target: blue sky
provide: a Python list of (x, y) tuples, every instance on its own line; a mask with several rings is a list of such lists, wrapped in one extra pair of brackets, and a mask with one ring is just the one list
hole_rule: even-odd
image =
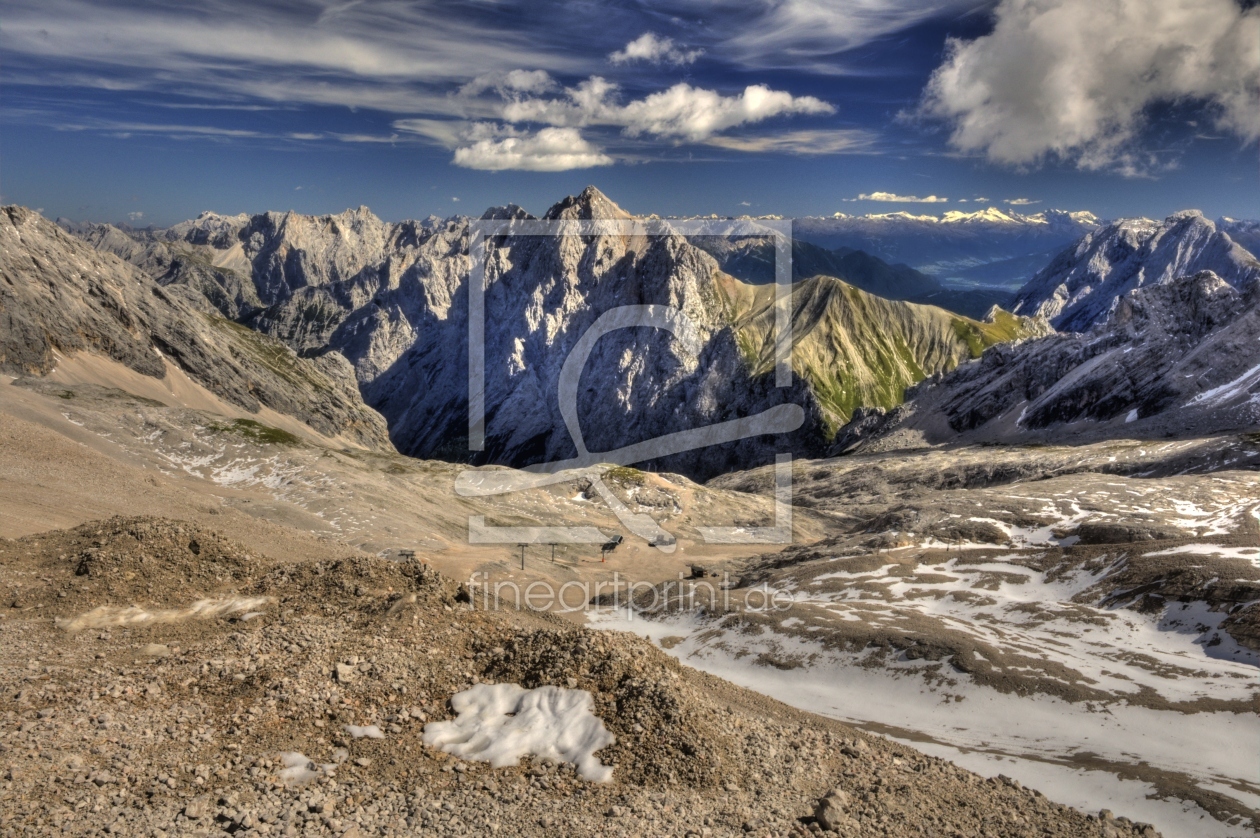
[(77, 0), (3, 0), (0, 30), (0, 198), (71, 218), (169, 224), (208, 209), (228, 213), (291, 209), (320, 214), (366, 203), (385, 219), (471, 213), (511, 201), (535, 212), (592, 182), (634, 213), (807, 215), (898, 211), (1088, 209), (1102, 216), (1161, 215), (1193, 206), (1213, 216), (1260, 217), (1260, 6), (1228, 0), (779, 0), (679, 0), (675, 2), (575, 2), (342, 0), (109, 2)]

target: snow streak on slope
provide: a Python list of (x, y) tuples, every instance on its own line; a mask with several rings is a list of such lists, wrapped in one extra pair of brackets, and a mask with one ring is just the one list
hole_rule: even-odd
[[(600, 613), (596, 624), (648, 634), (684, 662), (801, 707), (905, 739), (982, 773), (1011, 775), (1059, 800), (1089, 810), (1122, 809), (1153, 821), (1166, 836), (1242, 835), (1259, 823), (1260, 786), (1253, 767), (1260, 740), (1260, 663), (1250, 610), (1260, 599), (1260, 549), (1255, 535), (1260, 479), (1254, 472), (1138, 479), (1086, 473), (1015, 485), (900, 494), (891, 511), (850, 489), (845, 510), (862, 522), (851, 535), (765, 557), (745, 568), (744, 587), (730, 593), (743, 610), (678, 610), (648, 615), (621, 611)], [(773, 593), (782, 610), (759, 608), (766, 596)], [(949, 532), (974, 534), (970, 540), (943, 536)], [(895, 480), (892, 464), (881, 478)]]

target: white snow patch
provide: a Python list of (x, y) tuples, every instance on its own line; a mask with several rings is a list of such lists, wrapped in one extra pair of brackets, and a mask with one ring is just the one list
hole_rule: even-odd
[[(1215, 783), (1223, 794), (1245, 802), (1260, 792), (1253, 780), (1255, 727), (1254, 714), (1219, 711), (1192, 713), (1158, 710), (1121, 703), (1071, 702), (1045, 695), (1026, 697), (1001, 693), (957, 675), (946, 685), (921, 679), (913, 665), (899, 661), (878, 669), (863, 665), (861, 654), (823, 652), (814, 642), (768, 632), (756, 637), (713, 632), (713, 622), (691, 612), (648, 621), (624, 609), (597, 612), (591, 619), (594, 628), (630, 631), (658, 642), (666, 636), (687, 638), (665, 650), (684, 663), (799, 708), (893, 736), (919, 750), (941, 756), (986, 775), (1006, 774), (1042, 791), (1053, 800), (1085, 810), (1112, 809), (1152, 823), (1168, 838), (1219, 838), (1252, 834), (1249, 826), (1220, 823), (1190, 801), (1155, 798), (1152, 785), (1080, 765), (1075, 757), (1095, 755), (1114, 763), (1148, 763), (1191, 776), (1198, 783)], [(760, 651), (810, 658), (810, 664), (787, 672), (755, 663)], [(1204, 655), (1194, 631), (1170, 623), (1160, 635), (1176, 637), (1195, 651), (1201, 664), (1217, 663)], [(1238, 672), (1255, 671), (1241, 663), (1229, 663)]]
[(287, 786), (298, 786), (303, 785), (321, 776), (332, 774), (336, 767), (334, 764), (318, 764), (310, 760), (303, 754), (299, 752), (287, 752), (280, 754), (280, 759), (286, 767), (277, 773), (279, 777)]
[(429, 723), (425, 728), (422, 741), (461, 758), (489, 762), (493, 767), (515, 766), (523, 755), (533, 755), (544, 760), (574, 764), (581, 777), (589, 781), (606, 782), (612, 778), (613, 768), (601, 764), (594, 754), (616, 740), (593, 711), (593, 698), (588, 691), (545, 686), (530, 690), (508, 683), (476, 685), (453, 696), (450, 703), (459, 716), (455, 720)]
[(1144, 554), (1148, 556), (1162, 556), (1182, 554), (1209, 555), (1217, 555), (1222, 557), (1246, 559), (1260, 565), (1260, 547), (1224, 547), (1208, 544), (1190, 544)]
[(1257, 365), (1232, 381), (1198, 394), (1184, 406), (1188, 407), (1196, 405), (1219, 406), (1239, 396), (1246, 395), (1255, 385), (1260, 384), (1260, 365)]
[(347, 725), (345, 727), (346, 732), (356, 739), (362, 738), (383, 739), (386, 737), (377, 725), (373, 725), (361, 726)]

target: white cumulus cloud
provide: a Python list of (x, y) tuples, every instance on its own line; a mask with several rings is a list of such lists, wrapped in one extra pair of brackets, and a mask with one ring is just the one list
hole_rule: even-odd
[(740, 95), (724, 96), (716, 91), (679, 83), (667, 89), (624, 104), (617, 102), (617, 85), (597, 76), (566, 90), (563, 97), (523, 99), (509, 102), (504, 106), (503, 115), (508, 122), (536, 122), (559, 126), (607, 125), (621, 127), (628, 136), (650, 135), (700, 142), (724, 130), (784, 115), (834, 113), (832, 105), (810, 96), (797, 96), (760, 85), (749, 85)]
[(651, 32), (647, 32), (631, 41), (622, 49), (611, 53), (608, 57), (612, 64), (622, 64), (638, 61), (659, 64), (686, 65), (692, 63), (704, 53), (702, 49), (686, 50), (677, 45), (672, 38), (658, 36)]
[(855, 198), (843, 199), (848, 202), (865, 201), (900, 203), (947, 203), (949, 198), (932, 195), (924, 197), (909, 195), (901, 195), (891, 192), (877, 191), (872, 193), (862, 193)]
[(140, 221), (144, 216), (144, 212), (139, 211), (127, 212), (127, 216), (130, 221), (135, 222)]
[(1251, 4), (1245, 9), (1235, 0), (1001, 0), (996, 10), (994, 32), (971, 41), (950, 41), (947, 57), (927, 85), (920, 111), (952, 123), (951, 144), (961, 151), (984, 154), (990, 161), (1017, 166), (1035, 165), (1051, 158), (1070, 161), (1085, 169), (1111, 169), (1138, 175), (1150, 166), (1150, 153), (1141, 148), (1140, 138), (1151, 106), (1170, 103), (1206, 105), (1217, 128), (1251, 142), (1260, 138), (1260, 7)]
[(614, 160), (588, 141), (574, 128), (548, 127), (531, 134), (515, 134), (499, 138), (485, 137), (455, 149), (453, 164), (467, 168), (492, 171), (515, 170), (553, 172), (610, 165)]
[(1042, 201), (1025, 198), (1016, 198), (1012, 199), (1005, 199), (1003, 202), (1011, 206), (1028, 206), (1040, 203)]
[(704, 139), (722, 130), (787, 114), (824, 114), (834, 112), (834, 108), (821, 100), (808, 96), (795, 96), (784, 91), (775, 91), (763, 85), (749, 85), (740, 96), (723, 96), (717, 92), (679, 83), (668, 89), (629, 103), (614, 112), (624, 123), (629, 134), (648, 133), (653, 135), (698, 140)]

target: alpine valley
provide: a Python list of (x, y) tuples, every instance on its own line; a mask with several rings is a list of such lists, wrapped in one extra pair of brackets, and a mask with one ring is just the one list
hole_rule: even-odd
[[(1, 833), (269, 835), (759, 835), (1244, 836), (1259, 830), (1260, 592), (1260, 270), (1255, 223), (1180, 212), (1164, 220), (1101, 220), (1086, 212), (901, 214), (797, 219), (790, 248), (774, 238), (779, 219), (712, 219), (712, 234), (631, 215), (592, 186), (533, 217), (515, 205), (481, 215), (506, 227), (476, 251), (471, 217), (385, 222), (363, 206), (334, 215), (206, 213), (166, 229), (48, 219), (19, 205), (0, 212), (0, 632), (12, 663), (0, 668)], [(433, 738), (476, 715), (465, 697), (489, 685), (546, 697), (506, 718), (573, 711), (594, 743), (582, 759), (462, 759), (485, 742), (470, 734), (440, 751)], [(711, 426), (742, 431), (713, 445), (646, 446)], [(669, 321), (632, 321), (589, 340), (607, 313), (633, 306)], [(500, 592), (557, 585), (562, 599), (542, 605)], [(534, 235), (535, 220), (585, 223), (580, 235)], [(484, 408), (484, 445), (470, 438), (470, 401)], [(469, 302), (475, 280), (484, 281), (483, 308)], [(791, 283), (774, 282), (785, 255)]]

